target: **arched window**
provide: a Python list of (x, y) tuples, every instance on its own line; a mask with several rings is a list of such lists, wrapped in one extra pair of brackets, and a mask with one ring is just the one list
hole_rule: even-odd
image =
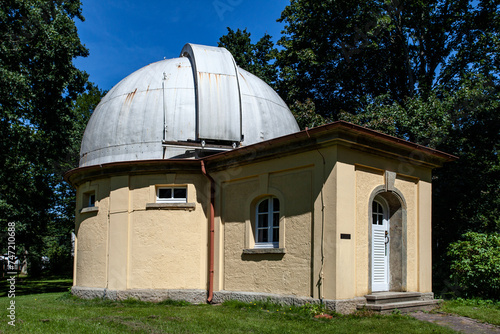
[(383, 207), (382, 206), (379, 202), (375, 201), (373, 201), (372, 206), (372, 224), (377, 225), (383, 225), (384, 213)]
[(267, 197), (258, 202), (256, 209), (256, 217), (255, 240), (255, 248), (279, 248), (279, 235), (280, 207), (280, 201), (275, 197)]

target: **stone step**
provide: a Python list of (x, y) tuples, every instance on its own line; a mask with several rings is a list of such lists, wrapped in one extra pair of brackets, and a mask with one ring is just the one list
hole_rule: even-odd
[(366, 301), (367, 299), (367, 304), (383, 304), (399, 302), (414, 301), (420, 301), (422, 298), (422, 293), (416, 292), (379, 292), (365, 295)]
[(416, 311), (429, 311), (437, 307), (442, 300), (415, 300), (411, 301), (396, 302), (381, 304), (358, 304), (356, 309), (360, 310), (364, 309), (366, 310), (370, 310), (384, 314), (391, 313), (395, 311), (393, 310), (398, 310), (402, 313), (406, 313)]

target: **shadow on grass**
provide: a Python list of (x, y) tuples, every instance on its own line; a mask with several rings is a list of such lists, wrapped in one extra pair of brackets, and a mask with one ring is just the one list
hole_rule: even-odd
[[(55, 292), (64, 292), (71, 288), (72, 284), (72, 279), (67, 277), (48, 277), (40, 278), (20, 277), (16, 277), (15, 286), (15, 292), (16, 296), (21, 295), (37, 294)], [(11, 277), (6, 275), (0, 282), (0, 297), (7, 297), (10, 290), (10, 281), (6, 280)]]

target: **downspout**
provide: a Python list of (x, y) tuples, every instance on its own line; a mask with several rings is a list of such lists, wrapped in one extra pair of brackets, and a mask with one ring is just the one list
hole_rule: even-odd
[(210, 247), (209, 270), (209, 285), (207, 302), (211, 304), (213, 297), (213, 292), (214, 270), (214, 219), (215, 211), (214, 213), (215, 201), (215, 182), (213, 178), (206, 172), (205, 165), (203, 160), (201, 160), (201, 170), (203, 174), (207, 177), (211, 184), (210, 189), (210, 211), (209, 215), (210, 229), (210, 242), (209, 240)]

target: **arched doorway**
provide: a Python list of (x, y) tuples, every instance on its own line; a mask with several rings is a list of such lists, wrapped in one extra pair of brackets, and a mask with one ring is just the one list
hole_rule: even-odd
[(390, 224), (388, 212), (388, 205), (382, 197), (378, 196), (372, 201), (372, 245), (371, 249), (372, 259), (372, 291), (389, 291), (389, 264), (390, 266), (389, 255), (390, 250), (389, 243), (390, 239), (389, 234), (389, 230)]
[(380, 192), (374, 196), (370, 204), (370, 227), (371, 231), (370, 236), (370, 253), (371, 291), (404, 291), (406, 287), (406, 279), (405, 272), (406, 260), (405, 213), (404, 204), (401, 203), (400, 197), (391, 192)]

